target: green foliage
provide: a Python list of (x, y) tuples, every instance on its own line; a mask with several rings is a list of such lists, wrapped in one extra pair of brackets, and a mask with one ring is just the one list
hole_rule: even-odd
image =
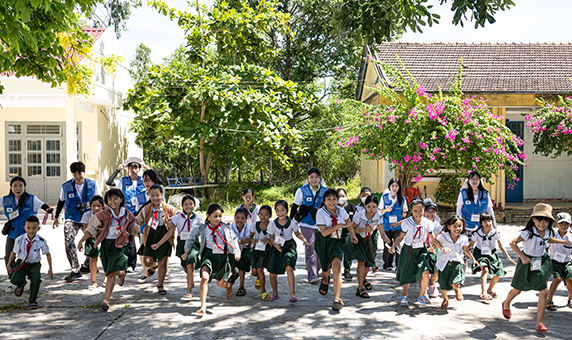
[(90, 25), (94, 27), (113, 27), (117, 38), (121, 38), (121, 33), (128, 30), (126, 27), (128, 20), (132, 13), (133, 9), (139, 8), (142, 4), (141, 0), (128, 0), (124, 1), (118, 0), (103, 0), (103, 3), (86, 15), (90, 21)]
[(457, 174), (441, 174), (439, 184), (436, 190), (435, 195), (438, 201), (442, 203), (449, 204), (456, 204), (459, 193), (459, 189), (461, 186), (462, 182)]
[(558, 104), (552, 104), (542, 99), (539, 99), (541, 108), (534, 113), (526, 115), (527, 127), (531, 127), (531, 133), (533, 133), (533, 137), (534, 153), (547, 157), (556, 158), (564, 154), (569, 156), (572, 155), (571, 140), (572, 142), (572, 97), (562, 98), (560, 95)]
[(133, 59), (130, 63), (130, 74), (132, 78), (136, 81), (143, 80), (146, 76), (148, 71), (152, 64), (150, 56), (151, 52), (151, 49), (145, 45), (141, 43), (141, 44), (137, 46), (135, 54)]

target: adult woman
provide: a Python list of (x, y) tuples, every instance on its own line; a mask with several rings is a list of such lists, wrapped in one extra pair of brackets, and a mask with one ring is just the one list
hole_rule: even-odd
[[(320, 171), (316, 168), (310, 168), (308, 172), (306, 183), (300, 188), (296, 192), (290, 215), (290, 219), (295, 219), (300, 225), (300, 229), (302, 234), (311, 245), (315, 245), (316, 235), (319, 229), (316, 224), (315, 217), (318, 209), (321, 205), (324, 193), (328, 189), (321, 184), (322, 180)], [(305, 245), (305, 256), (307, 275), (308, 283), (316, 283), (321, 280), (318, 276), (319, 260), (313, 246)]]

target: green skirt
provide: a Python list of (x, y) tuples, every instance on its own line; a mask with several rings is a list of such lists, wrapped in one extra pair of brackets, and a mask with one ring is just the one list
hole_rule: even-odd
[(291, 238), (291, 240), (286, 241), (279, 252), (274, 246), (271, 250), (268, 260), (268, 271), (273, 274), (278, 274), (276, 275), (284, 274), (286, 266), (291, 266), (294, 270), (297, 260), (297, 246), (295, 240)]
[(374, 239), (373, 235), (370, 236), (368, 242), (368, 237), (364, 238), (357, 234), (356, 235), (358, 240), (358, 244), (351, 243), (351, 247), (353, 251), (352, 254), (354, 259), (358, 261), (364, 262), (366, 267), (376, 267), (375, 261), (376, 253), (375, 251), (376, 249), (373, 244)]
[(478, 263), (473, 266), (472, 273), (474, 274), (481, 271), (481, 266), (488, 267), (490, 275), (495, 276), (503, 276), (506, 274), (503, 268), (502, 262), (500, 259), (496, 248), (491, 251), (491, 254), (487, 255), (482, 255), (481, 250), (476, 246), (473, 251), (473, 255)]
[(552, 259), (552, 274), (554, 279), (559, 278), (561, 279), (565, 279), (572, 278), (572, 261), (565, 263), (558, 262)]
[(439, 285), (441, 290), (445, 290), (445, 291), (453, 289), (453, 284), (457, 284), (460, 285), (464, 284), (465, 280), (465, 275), (463, 266), (460, 262), (454, 261), (449, 261), (445, 267), (443, 271), (439, 271), (439, 275), (438, 279)]
[(323, 272), (330, 270), (332, 261), (336, 258), (343, 260), (343, 255), (345, 251), (345, 239), (337, 239), (329, 237), (324, 237), (319, 230), (316, 235), (315, 246), (315, 250), (321, 265)]
[(211, 249), (210, 249), (205, 246), (201, 255), (201, 268), (205, 266), (208, 267), (210, 276), (208, 281), (226, 279), (229, 277), (231, 270), (231, 265), (229, 259), (228, 254), (213, 254)]
[(411, 246), (404, 244), (400, 255), (396, 273), (396, 277), (400, 285), (416, 283), (421, 279), (423, 272), (430, 269), (428, 259), (427, 261), (428, 252), (426, 247), (412, 249)]
[[(541, 291), (547, 288), (546, 282), (552, 274), (552, 262), (548, 254), (545, 253), (542, 257), (541, 270), (531, 271), (530, 269), (533, 263), (523, 264), (519, 257), (511, 285), (514, 288), (521, 291), (527, 291), (532, 290)], [(533, 261), (533, 258), (525, 254), (524, 255), (528, 257)]]
[(229, 258), (232, 265), (239, 270), (246, 271), (244, 272), (249, 272), (251, 268), (251, 249), (249, 248), (244, 248), (241, 252), (241, 257), (240, 261), (236, 261), (235, 257), (234, 259), (234, 254), (229, 254)]
[(372, 240), (371, 238), (372, 249), (374, 253), (374, 259), (377, 254), (379, 239), (379, 234), (380, 234), (378, 229), (377, 229), (375, 230), (374, 230), (371, 236)]
[(199, 259), (200, 246), (200, 242), (197, 240), (194, 242), (192, 247), (189, 253), (188, 252), (187, 260), (185, 261), (181, 259), (182, 254), (184, 253), (184, 249), (186, 241), (187, 240), (181, 240), (180, 237), (177, 237), (176, 255), (180, 258), (181, 262), (181, 266), (185, 268), (188, 264), (194, 264), (198, 263)]
[(96, 240), (95, 238), (91, 237), (92, 238), (88, 238), (85, 242), (85, 247), (84, 252), (86, 257), (92, 258), (96, 258), (100, 257), (100, 252), (99, 248), (93, 246)]
[(267, 267), (268, 262), (268, 258), (270, 254), (271, 248), (270, 244), (267, 244), (265, 249), (264, 251), (260, 251), (253, 248), (251, 252), (250, 258), (251, 262), (251, 267), (256, 269), (257, 268)]
[(100, 255), (102, 264), (106, 275), (110, 274), (111, 272), (118, 271), (125, 271), (128, 266), (128, 251), (126, 246), (118, 249), (115, 245), (115, 239), (104, 239), (101, 244)]
[(435, 246), (434, 251), (435, 249), (435, 253), (429, 252), (428, 250), (428, 255), (427, 259), (429, 264), (429, 270), (431, 275), (434, 275), (438, 270), (437, 266), (436, 265), (438, 254), (438, 250)]
[(156, 261), (164, 257), (170, 257), (172, 252), (172, 247), (168, 240), (160, 246), (157, 250), (154, 250), (150, 247), (154, 244), (158, 243), (168, 231), (164, 225), (160, 225), (162, 226), (158, 226), (156, 230), (150, 229), (145, 246), (144, 244), (141, 245), (138, 251), (139, 255), (151, 257)]

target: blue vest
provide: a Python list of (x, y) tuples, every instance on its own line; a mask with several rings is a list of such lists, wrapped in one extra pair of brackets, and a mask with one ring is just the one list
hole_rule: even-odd
[[(383, 214), (383, 225), (385, 231), (394, 230), (400, 230), (402, 226), (391, 227), (391, 223), (389, 221), (389, 216), (396, 216), (397, 218), (396, 223), (402, 220), (403, 213), (404, 209), (403, 204), (399, 205), (398, 199), (393, 207), (391, 212), (387, 212)], [(386, 208), (392, 205), (391, 193), (385, 193), (382, 197), (383, 203)], [(405, 197), (402, 197), (402, 201), (405, 205), (407, 201)]]
[[(302, 204), (306, 206), (312, 206), (312, 202), (314, 201), (314, 194), (310, 188), (310, 184), (306, 184), (300, 188), (303, 195), (303, 200)], [(321, 206), (323, 196), (327, 188), (321, 186), (318, 193), (318, 196), (313, 207), (317, 209)], [(315, 225), (316, 223), (314, 219), (309, 212), (299, 223), (304, 223), (310, 225)]]
[(128, 176), (120, 178), (120, 189), (123, 193), (125, 197), (125, 207), (134, 214), (136, 213), (136, 208), (135, 204), (131, 201), (138, 196), (141, 192), (145, 192), (146, 190), (141, 177), (139, 175), (137, 179), (137, 184), (134, 189), (134, 184), (132, 179)]
[[(26, 233), (25, 228), (26, 219), (31, 216), (36, 216), (37, 211), (33, 210), (34, 206), (34, 195), (28, 194), (28, 197), (26, 201), (21, 207), (19, 211), (19, 216), (12, 220), (11, 224), (11, 228), (9, 232), (8, 237), (12, 239), (16, 239), (19, 236)], [(9, 215), (15, 211), (17, 206), (15, 195), (11, 194), (3, 197), (3, 202), (4, 212), (7, 218), (10, 219)]]
[(96, 181), (86, 178), (83, 186), (83, 190), (81, 196), (76, 192), (75, 187), (74, 180), (70, 179), (62, 184), (62, 188), (64, 192), (65, 202), (65, 219), (80, 223), (82, 215), (77, 209), (76, 206), (82, 203), (87, 203), (87, 207), (85, 211), (89, 211), (89, 204), (91, 199), (94, 195), (96, 186)]
[(461, 192), (463, 203), (462, 210), (462, 216), (465, 221), (465, 226), (468, 231), (472, 231), (476, 229), (480, 226), (479, 221), (471, 222), (471, 216), (474, 214), (479, 215), (487, 211), (489, 196), (487, 189), (482, 192), (482, 198), (480, 198), (481, 192), (478, 193), (479, 197), (476, 204), (474, 200), (470, 201), (468, 197), (468, 189), (462, 189)]
[(140, 193), (136, 196), (140, 207), (147, 202), (146, 193), (146, 191), (144, 191)]

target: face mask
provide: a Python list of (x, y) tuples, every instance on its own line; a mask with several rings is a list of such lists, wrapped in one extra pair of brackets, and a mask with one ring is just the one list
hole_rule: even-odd
[(338, 199), (339, 205), (343, 205), (342, 206), (346, 204), (347, 200), (347, 198), (345, 197), (341, 197)]
[(365, 205), (365, 203), (367, 196), (366, 197), (362, 197), (361, 200), (364, 205)]

